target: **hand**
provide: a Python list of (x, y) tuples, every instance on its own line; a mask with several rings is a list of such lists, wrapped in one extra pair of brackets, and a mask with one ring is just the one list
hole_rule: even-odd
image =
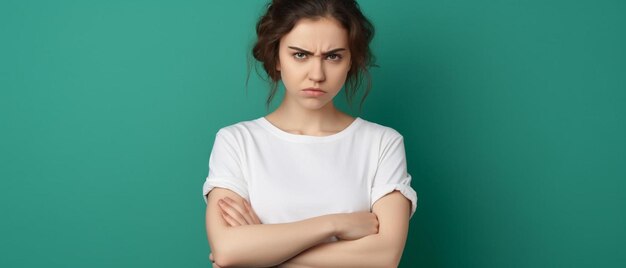
[(229, 225), (233, 227), (237, 226), (257, 224), (262, 224), (260, 220), (246, 199), (243, 200), (243, 206), (237, 202), (227, 197), (224, 198), (219, 200), (218, 203), (221, 209), (222, 215), (225, 220)]
[(335, 224), (337, 232), (336, 237), (341, 240), (355, 240), (369, 235), (378, 233), (379, 223), (376, 214), (369, 212), (354, 212), (352, 213), (343, 213), (337, 214), (337, 217), (335, 219)]

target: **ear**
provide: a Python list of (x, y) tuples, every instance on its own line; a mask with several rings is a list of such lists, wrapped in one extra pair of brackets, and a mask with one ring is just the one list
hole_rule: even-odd
[(280, 72), (281, 70), (280, 61), (276, 61), (276, 70)]

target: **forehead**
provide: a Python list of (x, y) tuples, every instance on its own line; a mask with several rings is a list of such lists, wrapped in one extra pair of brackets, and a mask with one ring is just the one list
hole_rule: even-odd
[(332, 47), (347, 46), (348, 40), (348, 34), (347, 30), (343, 28), (339, 21), (333, 18), (324, 17), (316, 20), (310, 19), (300, 19), (294, 26), (291, 31), (281, 38), (281, 46), (293, 45), (300, 46), (304, 48), (314, 49)]

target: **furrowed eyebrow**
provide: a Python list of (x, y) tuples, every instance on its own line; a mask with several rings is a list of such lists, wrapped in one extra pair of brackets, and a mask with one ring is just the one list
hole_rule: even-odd
[[(324, 52), (323, 51), (322, 55), (326, 56), (334, 53), (340, 51), (347, 50), (344, 48), (339, 48)], [(314, 55), (312, 52), (305, 50), (304, 49), (292, 46), (288, 46), (289, 48), (300, 51), (301, 52), (310, 55)]]

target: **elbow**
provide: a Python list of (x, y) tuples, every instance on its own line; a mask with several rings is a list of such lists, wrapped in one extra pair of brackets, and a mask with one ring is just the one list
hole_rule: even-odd
[(241, 267), (241, 257), (243, 252), (241, 250), (241, 246), (238, 246), (235, 237), (230, 229), (231, 227), (223, 229), (219, 232), (212, 233), (209, 236), (209, 245), (211, 252), (213, 256), (213, 261), (217, 266), (226, 268), (227, 267)]
[(221, 244), (212, 249), (212, 252), (215, 264), (220, 267), (226, 268), (231, 267), (240, 267), (237, 257), (238, 254), (232, 250), (232, 247), (229, 248), (228, 245)]
[(234, 261), (233, 256), (236, 253), (233, 253), (229, 244), (227, 241), (229, 240), (222, 237), (219, 239), (212, 240), (210, 244), (211, 253), (213, 257), (213, 261), (217, 266), (226, 268), (227, 267), (231, 267), (234, 265)]
[(387, 244), (386, 249), (379, 252), (381, 253), (379, 261), (379, 267), (386, 267), (384, 268), (392, 267), (397, 268), (400, 264), (401, 259), (404, 249), (403, 245), (395, 244)]
[(223, 243), (215, 246), (217, 247), (211, 250), (214, 258), (214, 262), (217, 266), (225, 268), (234, 267), (249, 267), (249, 264), (244, 262), (246, 261), (242, 257), (245, 253), (240, 250), (241, 248), (232, 243)]
[(227, 268), (228, 267), (235, 267), (232, 258), (229, 257), (229, 255), (221, 253), (223, 252), (216, 250), (213, 252), (214, 263), (219, 267)]
[(400, 261), (400, 257), (395, 257), (388, 259), (387, 265), (383, 266), (386, 267), (390, 267), (397, 268), (399, 265)]
[(403, 248), (399, 248), (394, 250), (394, 254), (392, 256), (390, 260), (391, 262), (389, 267), (398, 267), (400, 264), (401, 259), (403, 252)]
[(399, 265), (400, 261), (400, 257), (394, 254), (389, 254), (384, 256), (378, 260), (376, 267), (387, 268), (397, 268)]

